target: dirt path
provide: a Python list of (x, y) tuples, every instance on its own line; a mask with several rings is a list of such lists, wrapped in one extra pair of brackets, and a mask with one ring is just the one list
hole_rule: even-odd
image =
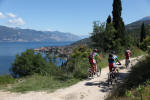
[[(12, 93), (8, 92), (0, 91), (0, 100), (104, 100), (105, 96), (112, 90), (112, 86), (109, 86), (108, 88), (107, 81), (108, 67), (103, 69), (102, 68), (102, 72), (100, 77), (99, 78), (95, 78), (90, 80), (85, 80), (78, 83), (74, 85), (64, 89), (60, 89), (52, 93), (40, 92), (29, 92), (25, 94), (16, 93)], [(130, 69), (123, 69), (119, 71), (120, 73), (120, 80), (124, 78), (122, 77), (125, 77)], [(133, 58), (131, 59), (131, 63), (130, 68), (133, 65), (135, 65), (141, 57), (137, 57), (139, 58)], [(123, 65), (124, 65), (125, 60), (121, 61)]]

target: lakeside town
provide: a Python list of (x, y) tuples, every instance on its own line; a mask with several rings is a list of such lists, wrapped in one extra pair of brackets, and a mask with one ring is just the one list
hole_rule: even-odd
[(73, 49), (74, 47), (70, 45), (68, 46), (54, 46), (46, 47), (42, 47), (34, 49), (35, 52), (54, 52), (55, 54), (59, 54), (60, 57), (66, 57), (70, 55), (73, 51)]

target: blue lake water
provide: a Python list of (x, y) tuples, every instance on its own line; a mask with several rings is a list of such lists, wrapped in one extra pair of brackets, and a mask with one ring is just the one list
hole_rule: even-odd
[(16, 54), (20, 54), (22, 52), (27, 50), (25, 49), (31, 49), (47, 46), (63, 46), (71, 44), (73, 42), (66, 42), (56, 43), (40, 42), (0, 42), (0, 74), (9, 74), (9, 69), (15, 58)]

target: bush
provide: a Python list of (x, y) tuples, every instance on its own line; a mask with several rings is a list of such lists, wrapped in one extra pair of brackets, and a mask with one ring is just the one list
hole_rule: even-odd
[(12, 63), (12, 68), (10, 69), (13, 75), (13, 76), (18, 77), (18, 76), (20, 77), (29, 75), (33, 75), (34, 73), (43, 74), (41, 75), (45, 74), (43, 75), (48, 74), (46, 73), (50, 70), (48, 70), (50, 67), (48, 63), (43, 59), (41, 54), (39, 53), (35, 54), (34, 51), (35, 50), (28, 50), (24, 52), (20, 55), (16, 55), (16, 58), (13, 64)]
[(140, 44), (140, 48), (145, 51), (146, 51), (150, 48), (148, 48), (150, 45), (150, 36), (148, 36), (148, 37), (144, 39), (144, 41)]
[(63, 71), (64, 70), (69, 74), (70, 74), (74, 77), (79, 79), (83, 79), (87, 77), (87, 71), (89, 66), (90, 66), (88, 61), (88, 57), (90, 52), (90, 49), (86, 46), (83, 45), (79, 46), (80, 47), (74, 49), (74, 51), (70, 57), (70, 58), (65, 66), (62, 66)]

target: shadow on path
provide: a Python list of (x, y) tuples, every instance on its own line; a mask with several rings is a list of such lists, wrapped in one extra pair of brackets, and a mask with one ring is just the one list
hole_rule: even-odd
[(108, 81), (106, 78), (106, 81), (101, 81), (87, 82), (84, 84), (87, 86), (98, 86), (100, 88), (100, 92), (107, 92), (111, 91), (114, 87), (121, 83), (122, 83), (123, 79), (129, 74), (127, 73), (121, 73), (120, 71), (119, 76), (117, 82), (113, 82), (113, 84), (112, 85), (108, 85)]

